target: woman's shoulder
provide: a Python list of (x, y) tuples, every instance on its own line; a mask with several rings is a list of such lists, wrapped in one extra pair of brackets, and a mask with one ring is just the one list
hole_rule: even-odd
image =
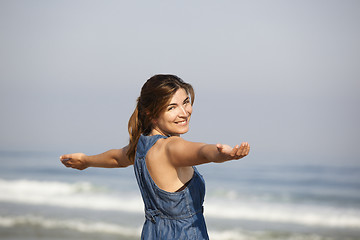
[(159, 158), (157, 156), (161, 156), (162, 159), (166, 158), (171, 150), (174, 146), (181, 144), (181, 142), (186, 141), (181, 138), (182, 137), (176, 136), (172, 136), (168, 137), (162, 138), (157, 139), (157, 140), (151, 148), (149, 149), (148, 156), (156, 156), (155, 158)]
[(153, 146), (162, 147), (164, 147), (170, 144), (177, 144), (183, 142), (185, 142), (185, 140), (179, 136), (169, 136), (156, 135), (152, 136), (147, 136), (154, 139), (154, 143)]
[(187, 144), (191, 142), (187, 141), (179, 136), (172, 136), (168, 138), (167, 138), (165, 142), (164, 143), (165, 147), (169, 150), (172, 150), (174, 148), (178, 148), (184, 145), (185, 144)]
[(156, 138), (156, 140), (153, 145), (152, 148), (153, 148), (157, 150), (161, 150), (160, 149), (164, 150), (168, 147), (169, 143), (170, 145), (176, 143), (180, 141), (182, 141), (181, 137), (176, 136), (162, 137), (159, 135), (155, 136), (151, 136)]

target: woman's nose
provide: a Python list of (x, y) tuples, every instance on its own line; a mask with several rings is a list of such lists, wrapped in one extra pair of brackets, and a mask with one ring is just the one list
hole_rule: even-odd
[(179, 115), (183, 116), (187, 116), (188, 114), (185, 107), (184, 106), (180, 106), (179, 110), (180, 108), (180, 112)]

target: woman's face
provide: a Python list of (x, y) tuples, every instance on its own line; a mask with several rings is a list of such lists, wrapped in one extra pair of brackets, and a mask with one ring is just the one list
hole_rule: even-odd
[(166, 108), (160, 115), (157, 119), (153, 120), (153, 126), (152, 135), (160, 134), (165, 135), (178, 136), (185, 133), (189, 130), (189, 124), (190, 118), (192, 111), (192, 107), (190, 102), (190, 98), (184, 89), (180, 88), (180, 89), (176, 91), (171, 100), (169, 104)]

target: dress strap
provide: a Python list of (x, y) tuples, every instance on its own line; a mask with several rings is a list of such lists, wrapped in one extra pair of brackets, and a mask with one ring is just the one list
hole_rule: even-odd
[(156, 221), (155, 217), (161, 214), (162, 213), (158, 210), (151, 210), (145, 209), (145, 218), (150, 221), (154, 223), (155, 225)]

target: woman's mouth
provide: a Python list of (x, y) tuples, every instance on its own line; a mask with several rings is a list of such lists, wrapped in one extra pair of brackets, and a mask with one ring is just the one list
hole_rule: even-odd
[(176, 124), (181, 125), (186, 125), (188, 121), (186, 120), (181, 121), (175, 122)]

